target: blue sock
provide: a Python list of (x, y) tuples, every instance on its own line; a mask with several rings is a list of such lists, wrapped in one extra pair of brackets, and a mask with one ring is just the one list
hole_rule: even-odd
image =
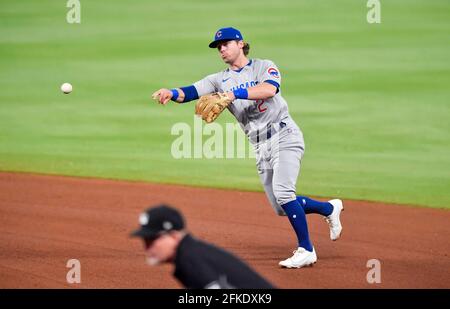
[(290, 222), (296, 233), (298, 240), (299, 247), (302, 247), (311, 252), (312, 252), (313, 248), (311, 242), (309, 238), (308, 226), (307, 225), (306, 216), (303, 208), (297, 200), (292, 201), (287, 203), (281, 206), (286, 213), (288, 217)]
[(304, 210), (306, 214), (314, 213), (323, 215), (324, 216), (328, 216), (332, 213), (333, 209), (333, 206), (328, 202), (322, 202), (311, 199), (305, 196), (297, 196), (297, 201), (300, 203)]

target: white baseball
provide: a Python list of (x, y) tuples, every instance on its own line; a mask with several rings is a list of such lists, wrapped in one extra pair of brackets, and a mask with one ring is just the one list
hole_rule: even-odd
[(72, 92), (72, 85), (69, 83), (65, 83), (61, 85), (61, 91), (66, 94), (68, 94)]

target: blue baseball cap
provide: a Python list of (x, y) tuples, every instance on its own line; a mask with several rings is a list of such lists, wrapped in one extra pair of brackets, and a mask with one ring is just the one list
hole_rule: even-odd
[(232, 27), (225, 27), (227, 28), (222, 28), (218, 30), (215, 34), (214, 39), (209, 45), (210, 48), (216, 48), (219, 42), (222, 41), (239, 40), (243, 40), (243, 37), (240, 31)]

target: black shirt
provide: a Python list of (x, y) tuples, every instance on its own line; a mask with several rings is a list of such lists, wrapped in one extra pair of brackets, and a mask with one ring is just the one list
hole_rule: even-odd
[(177, 249), (175, 261), (175, 271), (174, 275), (186, 288), (232, 288), (263, 289), (274, 288), (272, 285), (239, 259), (230, 253), (222, 249), (215, 246), (199, 240), (187, 234), (181, 241)]

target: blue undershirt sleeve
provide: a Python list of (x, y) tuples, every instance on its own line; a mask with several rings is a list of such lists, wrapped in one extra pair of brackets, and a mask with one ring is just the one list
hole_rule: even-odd
[(181, 102), (184, 103), (198, 99), (199, 97), (197, 90), (194, 85), (189, 85), (191, 86), (181, 87), (179, 88), (184, 92), (185, 96), (183, 101)]

